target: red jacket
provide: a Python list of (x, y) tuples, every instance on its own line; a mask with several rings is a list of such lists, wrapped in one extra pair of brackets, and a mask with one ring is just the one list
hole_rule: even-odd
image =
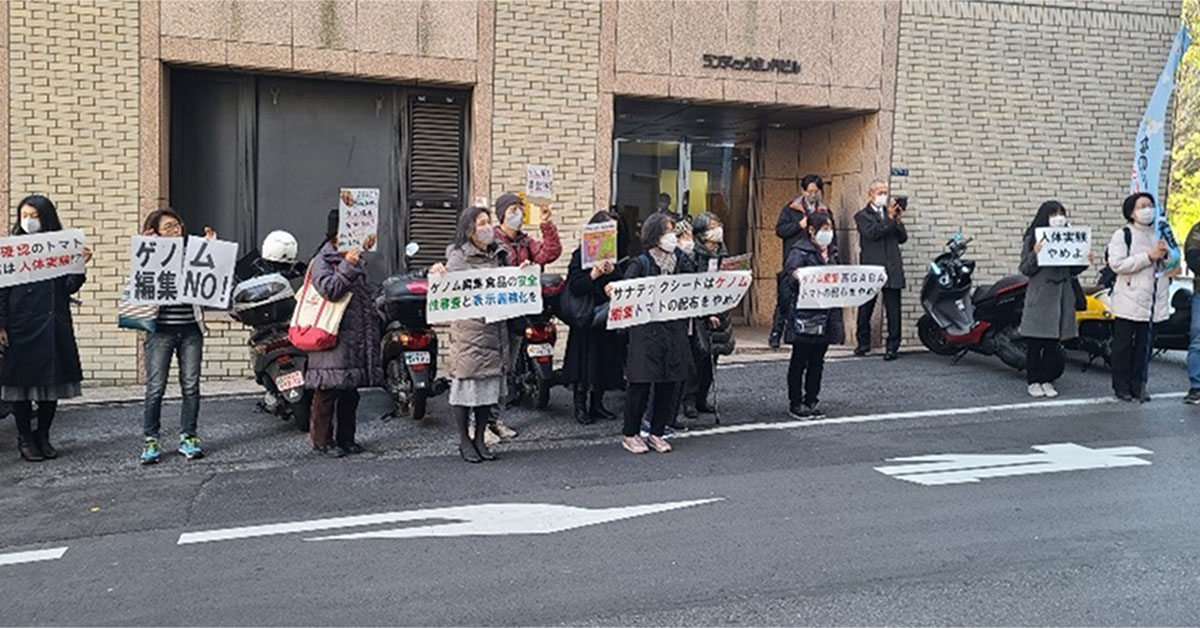
[(539, 241), (529, 237), (523, 231), (516, 234), (511, 240), (500, 226), (494, 228), (497, 243), (509, 249), (508, 264), (515, 266), (527, 261), (531, 263), (545, 266), (557, 260), (562, 252), (562, 245), (555, 225), (550, 222), (542, 222), (540, 226), (543, 240)]

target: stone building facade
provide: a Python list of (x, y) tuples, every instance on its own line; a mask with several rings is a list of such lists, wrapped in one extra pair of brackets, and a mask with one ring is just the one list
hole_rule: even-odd
[[(755, 288), (740, 318), (760, 326), (769, 319), (782, 252), (772, 230), (780, 207), (798, 194), (802, 175), (821, 174), (851, 259), (857, 246), (850, 216), (864, 204), (867, 184), (899, 167), (909, 174), (890, 178), (895, 191), (909, 195), (905, 328), (912, 339), (922, 269), (957, 229), (976, 237), (981, 281), (1015, 271), (1020, 233), (1041, 200), (1057, 198), (1099, 234), (1117, 227), (1119, 201), (1128, 184), (1132, 138), (1179, 21), (1178, 2), (968, 1), (932, 0), (805, 2), (785, 0), (142, 0), (8, 0), (0, 4), (0, 185), (0, 203), (14, 220), (14, 203), (27, 193), (45, 193), (57, 202), (66, 223), (85, 229), (96, 253), (76, 321), (88, 381), (125, 384), (140, 378), (138, 336), (116, 328), (116, 305), (127, 269), (128, 240), (147, 211), (166, 205), (189, 207), (188, 190), (203, 189), (208, 180), (181, 180), (182, 170), (224, 169), (244, 154), (177, 154), (193, 118), (171, 119), (189, 111), (173, 93), (204, 97), (203, 86), (227, 80), (250, 86), (253, 96), (213, 102), (257, 103), (260, 117), (284, 99), (329, 85), (375, 94), (375, 116), (397, 115), (396, 158), (385, 164), (398, 180), (391, 233), (401, 241), (461, 207), (430, 208), (415, 193), (416, 109), (429, 98), (463, 103), (459, 205), (522, 187), (527, 163), (550, 165), (555, 173), (554, 211), (568, 252), (575, 246), (577, 228), (597, 209), (614, 207), (636, 222), (648, 209), (641, 197), (665, 190), (690, 191), (691, 207), (718, 211), (736, 226), (737, 247), (754, 254)], [(267, 216), (260, 200), (237, 196), (241, 218), (225, 217), (223, 205), (204, 208), (203, 219), (226, 220), (246, 247), (272, 227), (323, 222), (323, 209)], [(218, 314), (206, 346), (205, 375), (210, 378), (244, 377), (248, 370), (244, 328)], [(340, 112), (327, 97), (319, 106), (292, 102), (294, 117), (317, 128), (370, 117), (370, 112)], [(266, 119), (248, 123), (214, 129), (248, 146), (258, 177), (269, 176), (271, 147), (244, 142), (244, 127), (266, 137)], [(305, 127), (282, 127), (291, 139)]]

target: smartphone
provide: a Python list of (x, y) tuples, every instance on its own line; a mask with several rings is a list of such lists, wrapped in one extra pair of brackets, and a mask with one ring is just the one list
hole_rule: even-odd
[(907, 196), (895, 196), (894, 199), (899, 208), (903, 211), (906, 211), (907, 207)]

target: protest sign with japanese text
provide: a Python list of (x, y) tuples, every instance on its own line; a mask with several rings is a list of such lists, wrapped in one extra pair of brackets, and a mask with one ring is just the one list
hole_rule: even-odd
[(1081, 266), (1088, 265), (1088, 255), (1091, 249), (1091, 230), (1087, 227), (1044, 227), (1035, 229), (1035, 242), (1042, 245), (1041, 250), (1037, 255), (1038, 265), (1047, 267), (1056, 266)]
[(608, 221), (601, 223), (583, 225), (581, 233), (581, 261), (583, 269), (590, 269), (603, 261), (617, 261), (617, 221)]
[(550, 166), (529, 164), (527, 170), (525, 193), (526, 198), (530, 198), (549, 199), (553, 198), (552, 194), (553, 180), (553, 172)]
[(665, 275), (613, 282), (607, 325), (607, 329), (619, 329), (650, 323), (715, 315), (737, 306), (751, 285), (752, 273), (747, 271), (719, 271), (706, 273)]
[(804, 267), (796, 270), (795, 275), (798, 282), (798, 290), (796, 306), (800, 309), (824, 309), (842, 307), (860, 306), (874, 298), (881, 290), (887, 279), (886, 270), (881, 266), (828, 265)]
[[(339, 209), (338, 250), (347, 251), (356, 246), (363, 250), (374, 250), (377, 240), (380, 190), (376, 188), (341, 188), (339, 192)], [(368, 238), (374, 237), (371, 248), (366, 246)]]
[(440, 275), (432, 274), (428, 275), (427, 319), (430, 324), (463, 319), (484, 318), (488, 323), (496, 322), (523, 315), (541, 313), (543, 308), (540, 279), (540, 266), (530, 265), (523, 268), (509, 267), (450, 272)]
[(171, 238), (147, 236), (134, 236), (131, 245), (131, 269), (128, 283), (129, 289), (129, 303), (145, 305), (179, 304), (181, 279), (183, 273), (184, 251), (184, 238)]
[(233, 275), (237, 259), (238, 243), (216, 240), (209, 241), (202, 237), (188, 236), (182, 286), (179, 302), (220, 309), (229, 307), (229, 299), (234, 282)]
[(83, 274), (85, 265), (83, 251), (86, 243), (83, 232), (77, 228), (57, 231), (0, 238), (0, 288), (45, 280), (69, 274)]

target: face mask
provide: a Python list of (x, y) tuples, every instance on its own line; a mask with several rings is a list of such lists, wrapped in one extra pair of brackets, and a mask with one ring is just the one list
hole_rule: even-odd
[(885, 208), (888, 198), (887, 194), (881, 194), (874, 197), (873, 201), (873, 205), (877, 208)]
[(715, 227), (715, 228), (708, 230), (705, 235), (705, 239), (710, 242), (719, 243), (723, 242), (723, 227)]
[(670, 253), (674, 251), (677, 246), (677, 237), (673, 232), (663, 235), (659, 242), (659, 247), (662, 251)]
[(1067, 226), (1067, 220), (1066, 216), (1062, 215), (1057, 215), (1049, 217), (1049, 226), (1059, 228)]
[(1140, 224), (1145, 225), (1149, 225), (1153, 222), (1154, 214), (1154, 207), (1145, 207), (1140, 209), (1135, 210), (1134, 215), (1135, 220)]
[(40, 232), (41, 224), (39, 218), (21, 218), (21, 226), (26, 234), (32, 234)]
[(520, 231), (523, 224), (523, 214), (519, 212), (508, 215), (505, 220), (505, 225), (513, 231)]
[(822, 230), (822, 231), (817, 232), (814, 239), (815, 243), (822, 247), (826, 247), (830, 245), (833, 239), (833, 231)]
[(685, 253), (689, 255), (693, 253), (695, 248), (695, 244), (694, 240), (687, 240), (679, 244), (679, 248)]
[(494, 230), (489, 226), (482, 231), (476, 230), (475, 237), (477, 241), (485, 246), (492, 244), (494, 240)]

